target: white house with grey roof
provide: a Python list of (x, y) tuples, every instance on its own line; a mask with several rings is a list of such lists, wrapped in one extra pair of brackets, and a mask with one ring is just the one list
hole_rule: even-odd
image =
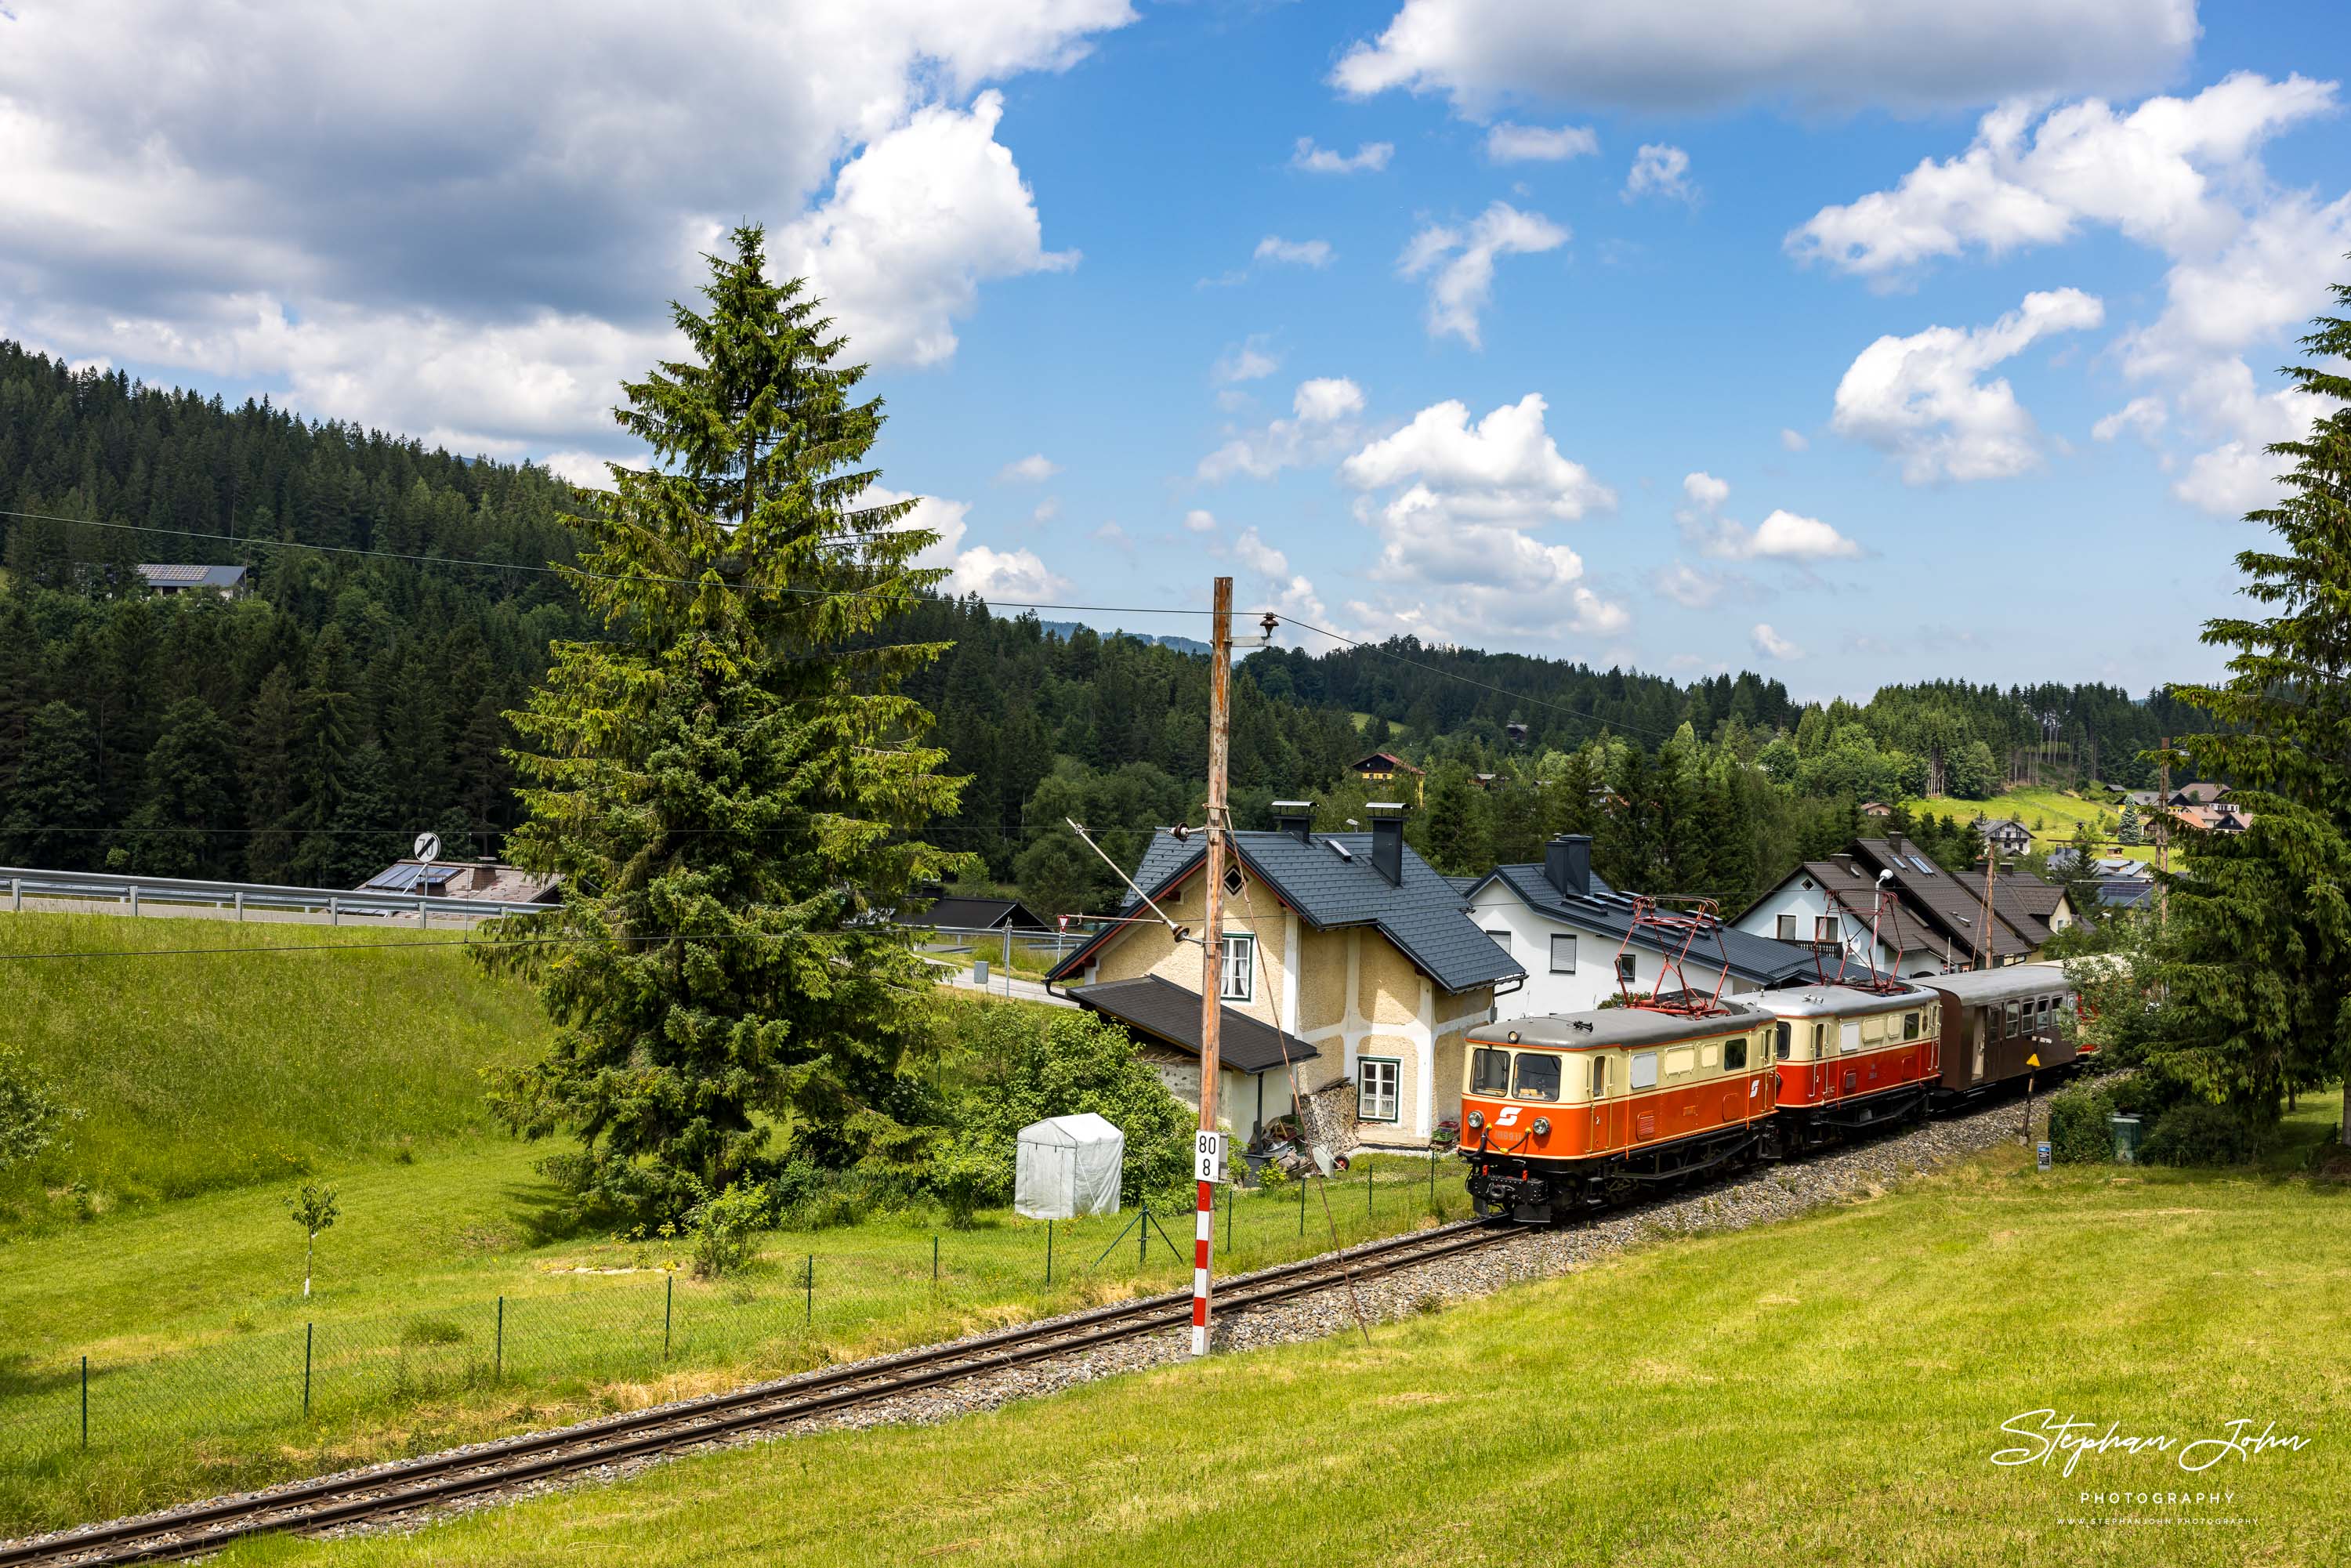
[(1529, 1016), (1589, 1010), (1631, 989), (1640, 995), (1677, 987), (1663, 971), (1678, 954), (1682, 980), (1693, 988), (1711, 992), (1721, 977), (1723, 996), (1754, 990), (1813, 972), (1810, 958), (1782, 944), (1715, 923), (1683, 947), (1679, 940), (1635, 925), (1632, 897), (1613, 888), (1592, 869), (1590, 837), (1575, 834), (1557, 836), (1545, 846), (1544, 862), (1499, 866), (1478, 882), (1468, 894), (1471, 919), (1528, 972), (1524, 988), (1506, 1000), (1503, 1010)]
[[(1349, 1084), (1356, 1142), (1373, 1146), (1425, 1147), (1442, 1123), (1458, 1121), (1468, 1030), (1492, 1018), (1498, 996), (1523, 978), (1524, 970), (1469, 918), (1464, 895), (1404, 843), (1400, 808), (1376, 808), (1372, 832), (1313, 832), (1311, 802), (1279, 802), (1274, 831), (1232, 833), (1217, 946), (1224, 1071), (1218, 1089), (1224, 1122), (1241, 1136), (1290, 1110), (1291, 1098)], [(1182, 942), (1132, 897), (1115, 921), (1068, 956), (1048, 978), (1075, 1002), (1123, 1021), (1146, 1044), (1198, 1058), (1205, 848), (1199, 838), (1159, 831), (1134, 874), (1136, 884), (1194, 939)]]

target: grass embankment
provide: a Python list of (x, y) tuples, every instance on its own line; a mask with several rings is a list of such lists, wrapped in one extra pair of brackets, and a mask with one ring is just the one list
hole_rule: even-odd
[[(849, 1565), (939, 1559), (1097, 1567), (1310, 1557), (1319, 1564), (1508, 1563), (2317, 1563), (2350, 1560), (2351, 1379), (2338, 1352), (2351, 1328), (2351, 1192), (2294, 1177), (2080, 1167), (2037, 1175), (2013, 1147), (1861, 1204), (1752, 1231), (1660, 1241), (1583, 1272), (1379, 1330), (1370, 1349), (1346, 1337), (1124, 1377), (935, 1427), (826, 1434), (678, 1462), (630, 1482), (486, 1511), (408, 1537), (339, 1542), (257, 1542), (228, 1554), (236, 1563), (680, 1564), (734, 1559)], [(2183, 1443), (2220, 1436), (2234, 1418), (2311, 1442), (2190, 1474), (2171, 1452), (2090, 1454), (2077, 1464), (1994, 1466), (1993, 1452), (2030, 1446), (2001, 1425), (2037, 1409)], [(2217, 1503), (2084, 1502), (2098, 1492), (2231, 1494)]]
[[(991, 1212), (967, 1231), (949, 1231), (927, 1215), (766, 1237), (753, 1268), (717, 1285), (669, 1275), (687, 1259), (680, 1240), (620, 1240), (569, 1225), (536, 1166), (542, 1153), (488, 1126), (477, 1069), (540, 1050), (545, 1030), (528, 991), (481, 977), (461, 952), (394, 948), (13, 963), (9, 1030), (86, 1117), (0, 1238), (0, 1534), (110, 1514), (773, 1375), (1176, 1283), (1188, 1276), (1188, 1221), (1172, 1215), (1139, 1266), (1133, 1239), (1097, 1263), (1123, 1220), (1095, 1219), (1054, 1228), (1049, 1285), (1046, 1226)], [(0, 916), (0, 952), (397, 943), (387, 934), (103, 917)], [(1233, 1218), (1231, 1262), (1254, 1267), (1329, 1245), (1319, 1193), (1301, 1222), (1296, 1189), (1243, 1200)], [(1332, 1195), (1343, 1241), (1412, 1228), (1429, 1212), (1428, 1167), (1383, 1161), (1376, 1188), (1351, 1179)], [(343, 1217), (319, 1239), (317, 1294), (301, 1297), (302, 1237), (280, 1204), (299, 1172), (337, 1186)], [(1437, 1171), (1437, 1206), (1452, 1215), (1467, 1207), (1456, 1170)], [(89, 1357), (89, 1448), (80, 1448), (81, 1357)]]
[[(7, 998), (0, 1031), (83, 1117), (67, 1129), (64, 1145), (0, 1179), (0, 1225), (36, 1225), (87, 1212), (287, 1177), (327, 1164), (389, 1158), (443, 1139), (478, 1139), (488, 1127), (479, 1070), (527, 1060), (540, 1049), (548, 1029), (528, 988), (486, 979), (447, 933), (49, 914), (0, 915), (0, 976)], [(19, 954), (138, 954), (113, 957), (18, 957)]]
[(2046, 787), (2014, 788), (1985, 802), (1941, 797), (1903, 802), (1914, 819), (1929, 813), (1966, 824), (1980, 815), (1993, 821), (2013, 817), (2033, 832), (2034, 848), (2044, 851), (2070, 844), (2077, 824), (2085, 821), (2105, 841), (2102, 853), (2127, 858), (2152, 859), (2152, 848), (2147, 846), (2115, 846), (2112, 837), (2119, 819), (2120, 807)]

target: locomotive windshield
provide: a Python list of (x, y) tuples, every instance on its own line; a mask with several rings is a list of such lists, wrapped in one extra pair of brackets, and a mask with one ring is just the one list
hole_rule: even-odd
[(1555, 1102), (1559, 1099), (1562, 1079), (1562, 1060), (1559, 1056), (1532, 1052), (1520, 1052), (1517, 1058), (1516, 1098)]
[(1479, 1094), (1506, 1095), (1509, 1092), (1511, 1053), (1505, 1050), (1482, 1048), (1473, 1051), (1471, 1068), (1471, 1092)]

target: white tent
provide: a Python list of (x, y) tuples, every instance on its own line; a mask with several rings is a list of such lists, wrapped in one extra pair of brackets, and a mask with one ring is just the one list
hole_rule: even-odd
[(1019, 1131), (1017, 1142), (1015, 1211), (1031, 1218), (1067, 1219), (1084, 1214), (1119, 1212), (1124, 1138), (1119, 1128), (1097, 1113), (1084, 1113), (1043, 1120)]

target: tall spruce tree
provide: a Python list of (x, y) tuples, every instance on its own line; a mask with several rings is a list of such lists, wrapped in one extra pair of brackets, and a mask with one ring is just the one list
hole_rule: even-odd
[[(2276, 536), (2273, 547), (2240, 553), (2245, 594), (2274, 613), (2208, 621), (2202, 641), (2235, 649), (2224, 684), (2177, 689), (2174, 695), (2218, 720), (2217, 732), (2181, 740), (2205, 775), (2230, 778), (2253, 822), (2241, 836), (2191, 834), (2187, 852), (2193, 873), (2171, 890), (2178, 953), (2164, 967), (2174, 998), (2165, 1043), (2196, 1082), (2260, 1115), (2273, 1112), (2280, 1095), (2322, 1076), (2345, 1080), (2344, 1140), (2351, 1142), (2351, 378), (2331, 368), (2351, 356), (2351, 319), (2321, 316), (2303, 342), (2316, 362), (2284, 368), (2289, 379), (2332, 405), (2304, 438), (2268, 448), (2292, 464), (2280, 504), (2246, 514)], [(2351, 308), (2351, 284), (2333, 288), (2338, 305)]]
[(892, 642), (889, 624), (943, 575), (911, 564), (934, 536), (904, 526), (911, 503), (866, 504), (876, 472), (859, 467), (882, 423), (880, 400), (852, 401), (864, 370), (838, 362), (844, 347), (800, 282), (769, 279), (761, 229), (745, 226), (712, 264), (705, 312), (673, 307), (692, 354), (627, 385), (618, 422), (653, 451), (652, 468), (613, 467), (611, 494), (588, 495), (574, 523), (589, 543), (572, 582), (609, 626), (609, 641), (557, 643), (549, 676), (513, 719), (527, 748), (515, 754), (531, 818), (510, 841), (514, 859), (567, 880), (562, 908), (533, 921), (546, 946), (488, 950), (488, 961), (527, 968), (559, 1029), (548, 1057), (497, 1085), (501, 1111), (528, 1134), (571, 1133), (581, 1153), (549, 1164), (587, 1204), (653, 1218), (674, 1217), (775, 1165), (779, 1145), (835, 1166), (898, 1134), (906, 1059), (932, 1039), (934, 984), (904, 937), (877, 919), (917, 883), (955, 873), (963, 862), (917, 836), (930, 817), (954, 811), (960, 781), (940, 775), (944, 753), (920, 743), (932, 716), (896, 688), (945, 645)]

